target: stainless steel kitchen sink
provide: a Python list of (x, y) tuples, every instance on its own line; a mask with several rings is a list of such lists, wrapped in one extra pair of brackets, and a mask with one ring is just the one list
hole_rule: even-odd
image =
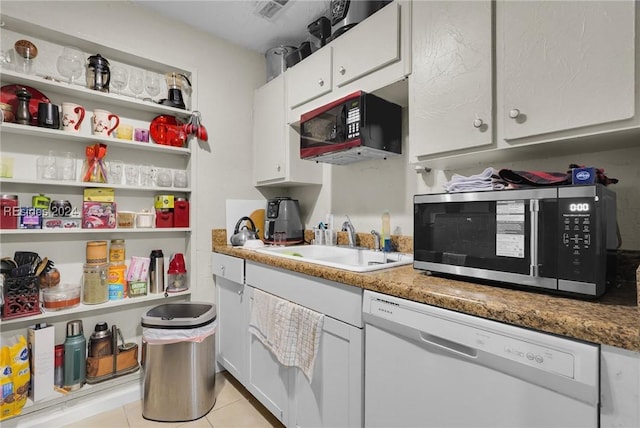
[(356, 272), (367, 272), (390, 268), (413, 263), (413, 255), (404, 253), (375, 251), (368, 249), (337, 246), (306, 245), (302, 246), (282, 247), (266, 247), (257, 249), (254, 251), (261, 253), (293, 260), (302, 261), (335, 268)]

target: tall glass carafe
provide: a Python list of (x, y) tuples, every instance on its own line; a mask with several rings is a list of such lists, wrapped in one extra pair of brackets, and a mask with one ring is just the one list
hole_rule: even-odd
[(86, 378), (86, 360), (87, 344), (84, 336), (82, 320), (72, 320), (67, 323), (66, 336), (64, 344), (64, 383), (63, 388), (68, 391), (74, 391), (80, 389), (85, 382)]

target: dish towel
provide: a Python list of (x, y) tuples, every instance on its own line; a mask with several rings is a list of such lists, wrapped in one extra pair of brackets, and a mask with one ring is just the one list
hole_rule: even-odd
[(249, 332), (261, 341), (283, 365), (299, 367), (311, 383), (323, 325), (324, 315), (304, 307), (256, 289), (254, 292), (252, 309), (250, 315)]
[(451, 193), (460, 192), (479, 191), (500, 190), (505, 188), (505, 184), (500, 181), (495, 179), (497, 176), (493, 168), (489, 167), (482, 172), (483, 173), (472, 175), (468, 177), (457, 174), (453, 174), (452, 178), (443, 186), (447, 192)]

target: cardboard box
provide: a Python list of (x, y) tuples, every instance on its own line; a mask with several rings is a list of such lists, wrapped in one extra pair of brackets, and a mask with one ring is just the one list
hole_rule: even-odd
[(117, 215), (115, 202), (83, 202), (82, 221), (82, 228), (87, 229), (111, 229), (116, 227), (116, 217)]
[(572, 185), (587, 185), (596, 183), (596, 169), (592, 167), (586, 167), (582, 168), (572, 168)]
[(83, 200), (86, 202), (115, 202), (115, 190), (112, 188), (85, 188), (84, 191)]
[(42, 209), (31, 207), (21, 207), (20, 210), (19, 229), (42, 229), (42, 218), (44, 213)]
[(174, 195), (156, 195), (155, 198), (155, 203), (154, 205), (156, 209), (173, 209), (174, 207)]
[(43, 323), (28, 327), (28, 345), (30, 350), (31, 386), (29, 396), (35, 403), (55, 394), (54, 385), (54, 379), (55, 363), (54, 359), (55, 337), (55, 332), (54, 325)]

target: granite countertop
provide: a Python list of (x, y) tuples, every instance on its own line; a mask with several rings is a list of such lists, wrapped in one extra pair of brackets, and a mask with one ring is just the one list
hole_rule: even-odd
[[(634, 279), (620, 281), (599, 299), (585, 300), (473, 283), (431, 276), (410, 266), (406, 266), (365, 273), (358, 273), (275, 257), (228, 245), (225, 230), (215, 229), (212, 234), (213, 251), (324, 279), (407, 299), (540, 331), (640, 352), (640, 269), (636, 263), (630, 272), (637, 272)], [(394, 242), (400, 251), (412, 252), (406, 248), (406, 242)]]

